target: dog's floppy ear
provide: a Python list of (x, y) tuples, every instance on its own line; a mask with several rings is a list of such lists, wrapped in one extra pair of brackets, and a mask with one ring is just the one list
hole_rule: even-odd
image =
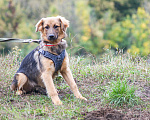
[(43, 25), (43, 21), (44, 23), (43, 18), (36, 24), (35, 28), (36, 26), (36, 32), (41, 31), (42, 31)]
[(69, 26), (69, 21), (63, 17), (59, 16), (57, 16), (59, 19), (61, 23), (61, 28), (65, 33), (66, 31)]

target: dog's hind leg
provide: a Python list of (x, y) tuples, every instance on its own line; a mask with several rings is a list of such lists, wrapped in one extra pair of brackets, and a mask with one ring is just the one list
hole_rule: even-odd
[(23, 89), (24, 85), (27, 84), (28, 79), (27, 76), (22, 73), (17, 73), (16, 75), (15, 73), (14, 79), (10, 87), (12, 91), (13, 89), (14, 91), (17, 90), (16, 93), (18, 95), (20, 95), (24, 92), (20, 89)]

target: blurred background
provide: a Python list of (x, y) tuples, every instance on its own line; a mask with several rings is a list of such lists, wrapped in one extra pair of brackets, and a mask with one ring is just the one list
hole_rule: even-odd
[[(107, 48), (108, 49), (114, 52), (121, 50), (125, 53), (129, 53), (135, 55), (146, 56), (150, 55), (150, 0), (0, 0), (0, 38), (4, 37), (9, 38), (19, 38), (24, 39), (28, 38), (35, 39), (40, 39), (40, 33), (35, 33), (35, 26), (38, 21), (43, 17), (48, 17), (55, 16), (59, 15), (64, 17), (70, 21), (70, 26), (67, 32), (68, 36), (66, 39), (68, 43), (68, 50), (71, 55), (85, 55), (90, 54), (98, 56), (106, 52)], [(21, 43), (0, 43), (0, 53), (8, 53), (13, 47), (17, 45), (21, 50), (21, 54), (24, 55), (28, 54), (31, 50), (38, 45), (34, 43), (27, 44)]]

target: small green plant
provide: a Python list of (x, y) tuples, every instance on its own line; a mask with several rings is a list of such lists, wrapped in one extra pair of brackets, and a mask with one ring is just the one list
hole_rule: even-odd
[(117, 80), (118, 81), (113, 81), (106, 89), (106, 93), (104, 95), (104, 99), (106, 103), (109, 103), (114, 105), (115, 106), (121, 106), (125, 105), (129, 107), (131, 107), (135, 105), (138, 105), (139, 103), (139, 99), (135, 94), (136, 87), (135, 89), (135, 87), (128, 84), (126, 80), (122, 80), (122, 82), (119, 77)]

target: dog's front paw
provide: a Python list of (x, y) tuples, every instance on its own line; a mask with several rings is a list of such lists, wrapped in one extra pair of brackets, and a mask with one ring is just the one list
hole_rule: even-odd
[(86, 101), (88, 100), (86, 98), (82, 96), (82, 97), (79, 98)]
[(54, 105), (62, 105), (62, 103), (59, 99), (59, 101), (53, 101)]
[(87, 101), (87, 99), (81, 95), (75, 97), (86, 101)]
[(52, 101), (54, 104), (55, 105), (62, 105), (62, 103), (58, 96), (56, 95), (51, 97)]
[(16, 91), (16, 95), (22, 95), (24, 93), (22, 92), (24, 91), (18, 90)]

